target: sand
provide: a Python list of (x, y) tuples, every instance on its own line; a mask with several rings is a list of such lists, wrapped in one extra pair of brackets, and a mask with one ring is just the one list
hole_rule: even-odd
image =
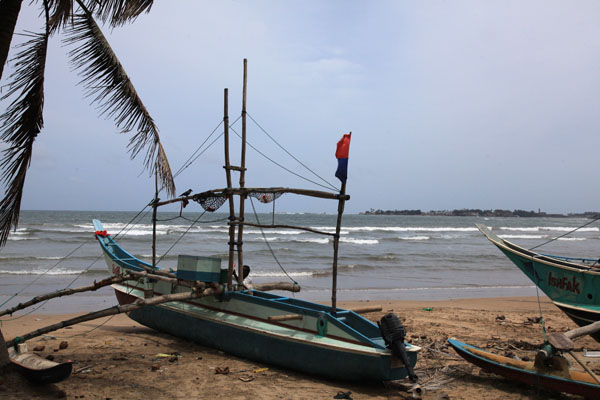
[[(56, 361), (73, 360), (73, 374), (65, 381), (53, 385), (33, 386), (13, 372), (0, 378), (0, 398), (21, 399), (210, 399), (216, 398), (239, 399), (332, 399), (339, 391), (350, 392), (353, 399), (413, 399), (413, 394), (393, 385), (333, 381), (235, 357), (191, 342), (153, 331), (134, 322), (124, 315), (79, 324), (69, 329), (63, 329), (28, 342), (29, 350), (40, 344), (46, 348), (38, 353), (44, 356), (53, 355)], [(421, 399), (574, 399), (579, 397), (546, 392), (538, 388), (518, 384), (485, 372), (461, 359), (446, 344), (446, 339), (452, 337), (503, 355), (507, 353), (523, 358), (534, 359), (536, 351), (527, 349), (527, 343), (538, 344), (542, 342), (542, 327), (536, 320), (540, 315), (537, 298), (489, 298), (441, 301), (402, 301), (348, 302), (340, 305), (346, 307), (381, 304), (384, 311), (364, 315), (372, 321), (378, 320), (387, 312), (394, 312), (404, 319), (409, 341), (422, 347), (416, 370), (423, 388)], [(6, 340), (67, 318), (73, 315), (30, 315), (11, 321), (4, 321), (1, 328)], [(546, 298), (542, 298), (541, 307), (548, 331), (563, 331), (575, 328), (574, 324)], [(575, 342), (577, 349), (600, 350), (600, 344), (588, 337)], [(583, 358), (595, 371), (600, 372), (600, 363), (597, 359)], [(217, 374), (215, 370), (229, 368), (229, 374)], [(58, 349), (61, 341), (68, 341), (67, 349)]]

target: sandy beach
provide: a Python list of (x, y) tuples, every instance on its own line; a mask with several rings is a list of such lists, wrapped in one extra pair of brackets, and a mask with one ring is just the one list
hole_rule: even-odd
[[(415, 398), (412, 393), (404, 391), (396, 385), (370, 384), (327, 380), (239, 358), (187, 341), (153, 331), (134, 322), (124, 314), (80, 324), (28, 341), (28, 347), (45, 346), (39, 353), (44, 356), (53, 355), (56, 361), (70, 360), (74, 362), (72, 376), (60, 383), (34, 387), (18, 375), (12, 373), (0, 379), (0, 398), (23, 399), (37, 398), (98, 399), (170, 399), (211, 398), (246, 399), (333, 399), (339, 391), (350, 392), (353, 399), (396, 399)], [(461, 359), (446, 344), (446, 339), (452, 337), (500, 354), (533, 359), (535, 352), (528, 345), (542, 343), (542, 327), (537, 321), (540, 313), (536, 297), (498, 298), (433, 301), (402, 301), (346, 302), (343, 307), (381, 304), (384, 311), (364, 315), (374, 322), (388, 312), (394, 312), (404, 319), (409, 341), (422, 347), (416, 370), (423, 388), (421, 399), (561, 399), (578, 397), (546, 392), (536, 388), (513, 383), (505, 379), (485, 372)], [(2, 321), (2, 332), (7, 340), (67, 318), (73, 315), (28, 315), (14, 320)], [(576, 326), (544, 297), (540, 301), (548, 332), (570, 330)], [(589, 338), (576, 340), (576, 349), (600, 350), (600, 344)], [(600, 363), (591, 358), (584, 358), (591, 368), (600, 372)], [(58, 349), (62, 341), (68, 341), (67, 349)], [(230, 369), (228, 374), (216, 373), (217, 369)]]

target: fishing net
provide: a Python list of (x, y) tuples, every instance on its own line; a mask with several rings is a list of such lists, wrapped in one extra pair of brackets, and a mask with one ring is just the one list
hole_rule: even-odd
[(198, 202), (204, 210), (209, 212), (213, 212), (220, 208), (226, 201), (228, 197), (224, 196), (214, 196), (208, 197), (194, 198), (194, 201)]
[(259, 201), (266, 204), (272, 202), (281, 196), (283, 193), (280, 192), (276, 193), (250, 192), (248, 196), (255, 198)]

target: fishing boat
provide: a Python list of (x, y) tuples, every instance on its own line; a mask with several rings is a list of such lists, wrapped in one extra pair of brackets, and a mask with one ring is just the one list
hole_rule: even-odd
[[(229, 126), (227, 88), (225, 94), (224, 133), (226, 188), (196, 193), (187, 193), (175, 199), (159, 202), (157, 189), (155, 199), (151, 204), (154, 210), (153, 224), (155, 233), (157, 208), (166, 204), (197, 202), (207, 211), (214, 211), (227, 202), (229, 203), (229, 258), (223, 262), (228, 267), (221, 269), (221, 259), (211, 256), (179, 255), (177, 269), (157, 266), (155, 244), (151, 263), (138, 259), (123, 249), (105, 229), (100, 221), (94, 220), (95, 232), (111, 274), (144, 273), (144, 277), (128, 280), (112, 285), (119, 303), (123, 305), (154, 297), (184, 293), (197, 293), (195, 298), (142, 307), (129, 313), (130, 318), (150, 328), (183, 338), (245, 358), (330, 378), (358, 381), (385, 381), (410, 377), (414, 382), (417, 378), (413, 371), (419, 348), (404, 342), (405, 330), (397, 317), (388, 315), (382, 319), (379, 327), (352, 310), (338, 308), (336, 303), (338, 246), (344, 203), (350, 198), (345, 192), (347, 164), (350, 134), (344, 135), (337, 148), (338, 168), (336, 174), (342, 183), (339, 193), (289, 188), (248, 188), (244, 186), (245, 167), (246, 65), (244, 61), (244, 82), (242, 112), (242, 145), (240, 166), (231, 165), (229, 159)], [(246, 225), (262, 229), (277, 228), (295, 228), (333, 236), (332, 291), (332, 305), (324, 305), (263, 291), (244, 283), (243, 230)], [(284, 193), (290, 193), (338, 201), (338, 215), (335, 233), (317, 231), (311, 228), (253, 224), (244, 219), (244, 202), (253, 198), (265, 203), (273, 201)], [(239, 187), (232, 187), (232, 171), (240, 174)], [(294, 282), (288, 289), (294, 292), (299, 291), (299, 286)], [(234, 205), (234, 196), (239, 206), (237, 214)], [(280, 289), (285, 287), (276, 283), (273, 287)]]
[[(600, 320), (600, 267), (595, 260), (578, 259), (537, 253), (514, 244), (495, 235), (490, 229), (483, 225), (477, 224), (478, 229), (497, 247), (543, 292), (550, 298), (552, 302), (579, 326), (584, 326)], [(595, 340), (600, 341), (600, 334), (596, 333), (591, 335)]]
[(592, 399), (600, 398), (600, 386), (589, 373), (581, 371), (575, 371), (567, 367), (566, 361), (563, 357), (554, 358), (554, 362), (550, 367), (536, 359), (536, 362), (527, 362), (494, 354), (452, 338), (447, 341), (458, 354), (468, 361), (488, 371), (505, 377), (511, 380), (553, 391), (569, 393)]

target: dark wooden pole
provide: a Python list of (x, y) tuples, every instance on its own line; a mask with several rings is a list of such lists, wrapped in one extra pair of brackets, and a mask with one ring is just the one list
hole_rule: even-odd
[(342, 216), (344, 211), (346, 183), (343, 182), (340, 190), (340, 194), (338, 206), (338, 213), (336, 226), (336, 230), (333, 243), (334, 251), (333, 261), (332, 276), (332, 307), (331, 312), (334, 316), (336, 314), (337, 304), (337, 278), (338, 256), (339, 243), (341, 228)]
[(153, 205), (153, 215), (152, 219), (153, 227), (152, 250), (152, 265), (155, 269), (156, 267), (156, 229), (158, 202), (159, 201), (158, 194), (158, 162), (155, 166), (155, 195)]
[[(228, 269), (228, 273), (227, 286), (228, 290), (232, 290), (232, 276), (234, 263), (235, 245), (235, 213), (234, 198), (232, 193), (228, 194), (229, 208), (229, 246)], [(228, 89), (224, 88), (224, 135), (225, 167), (226, 173), (227, 189), (232, 189), (231, 168), (229, 153), (229, 127), (228, 104)]]
[[(244, 188), (245, 184), (245, 172), (246, 150), (246, 104), (247, 82), (247, 59), (244, 59), (243, 64), (243, 78), (242, 121), (242, 139), (241, 152), (240, 173), (239, 184), (240, 188)], [(242, 286), (243, 282), (243, 225), (239, 225), (238, 230), (238, 240), (237, 244), (238, 258), (238, 284)], [(246, 195), (242, 194), (240, 198), (239, 221), (243, 223), (245, 216), (245, 203)]]

